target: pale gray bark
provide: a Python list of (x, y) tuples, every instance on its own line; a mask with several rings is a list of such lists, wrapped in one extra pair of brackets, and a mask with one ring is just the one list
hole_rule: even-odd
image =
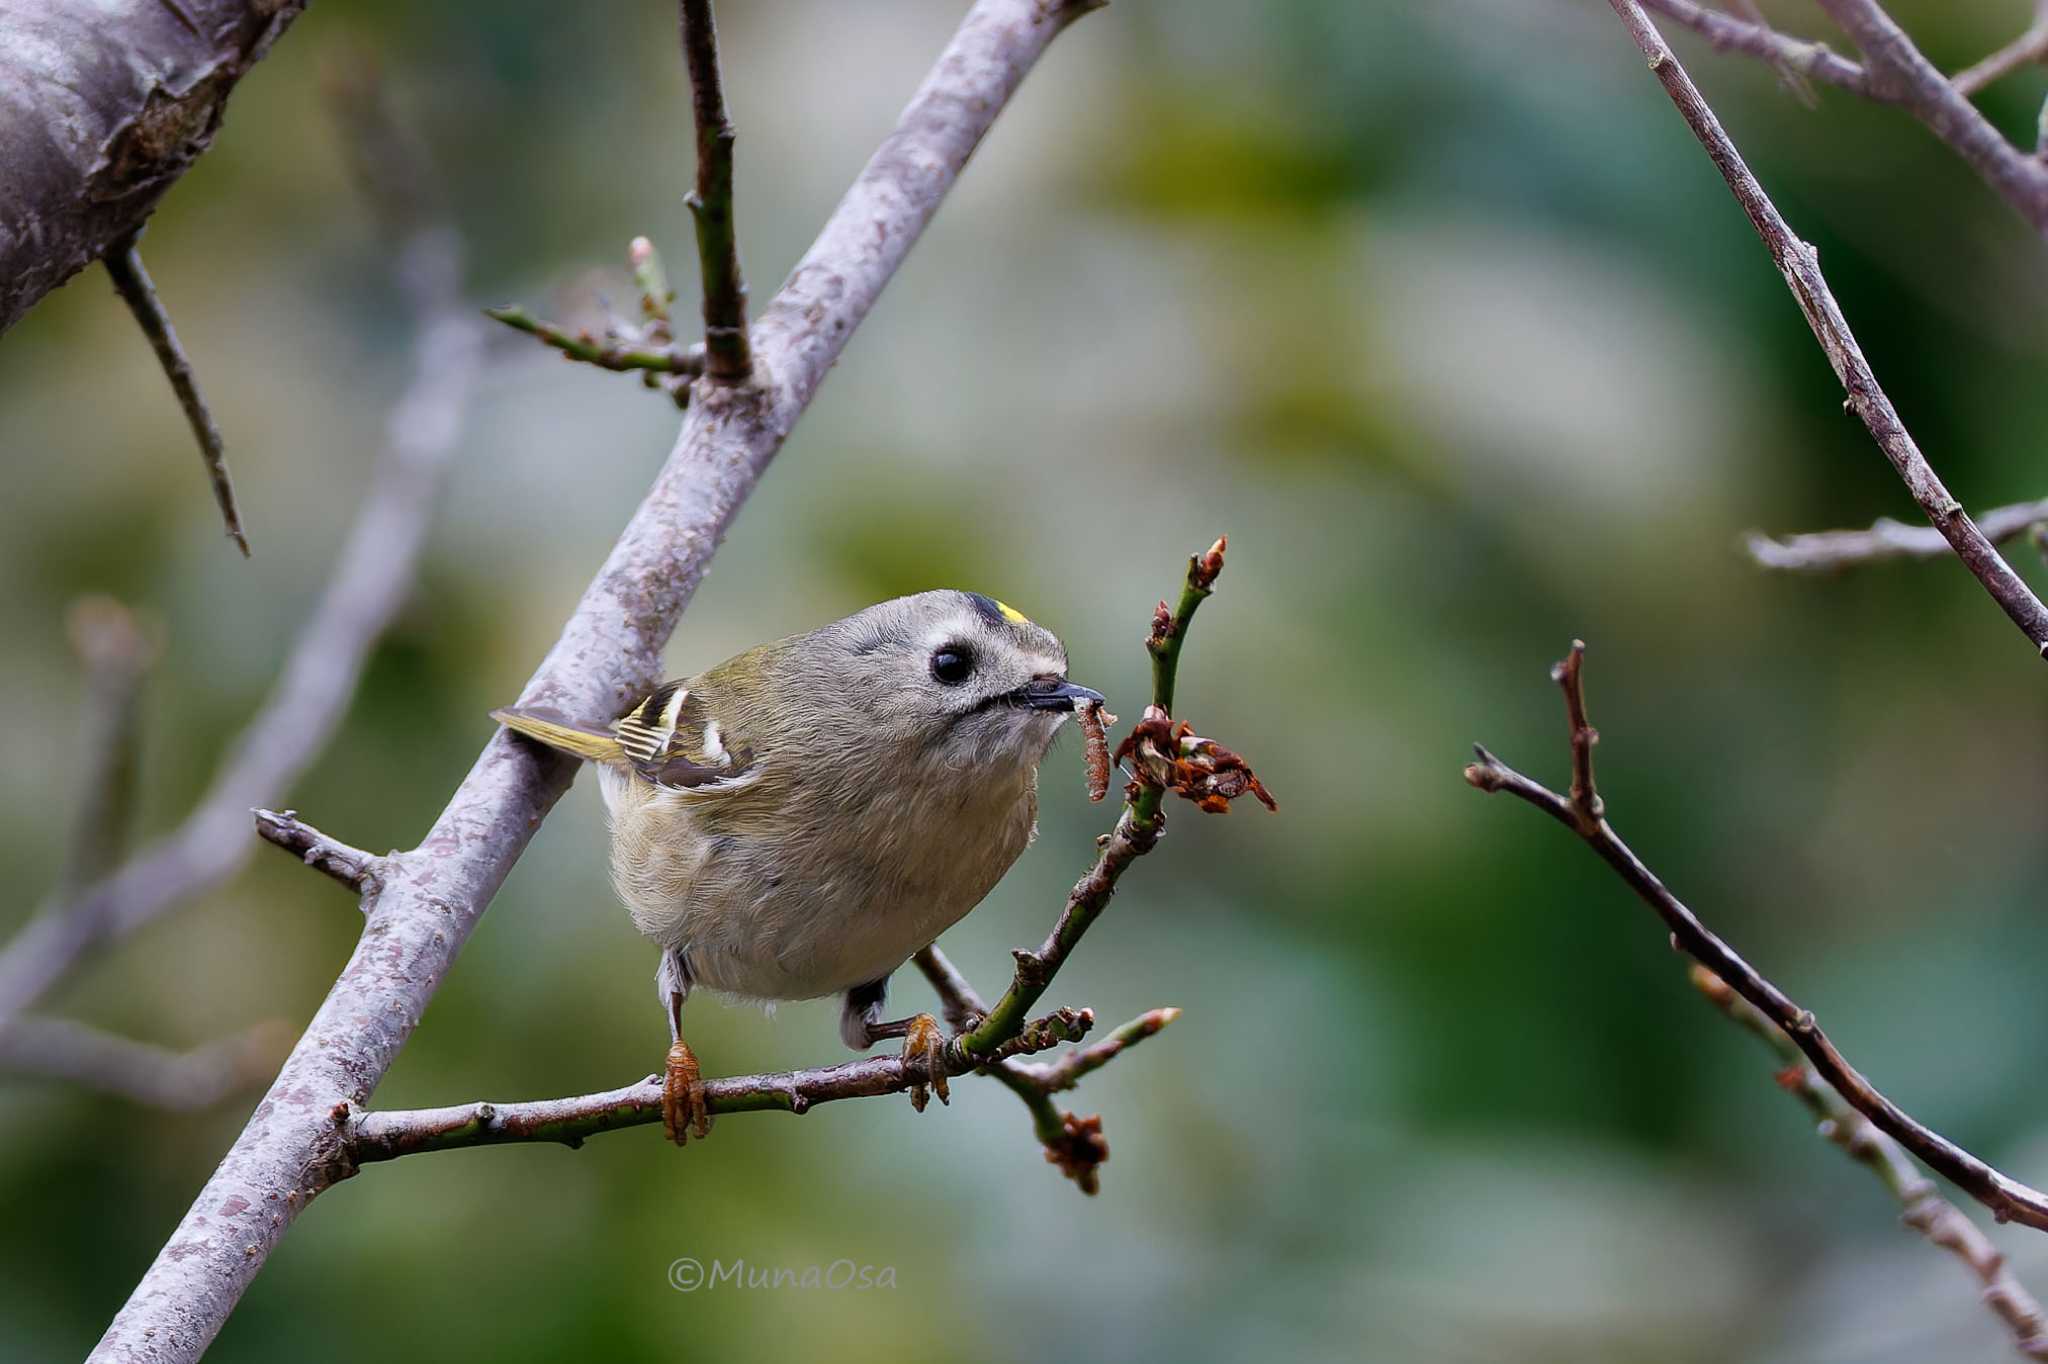
[(232, 88), (305, 6), (302, 0), (0, 0), (0, 333), (49, 292), (139, 229), (166, 191), (211, 143)]
[[(743, 386), (702, 385), (666, 465), (520, 699), (586, 723), (604, 723), (660, 679), (662, 649), (744, 499), (1011, 94), (1056, 34), (1088, 5), (1054, 0), (978, 0), (906, 110), (754, 330), (755, 381)], [(420, 846), (383, 860), (365, 891), (366, 924), (357, 949), (262, 1102), (93, 1354), (97, 1361), (186, 1361), (198, 1359), (304, 1205), (351, 1170), (338, 1124), (368, 1099), (414, 1027), (466, 938), (543, 817), (570, 784), (574, 764), (495, 734)]]

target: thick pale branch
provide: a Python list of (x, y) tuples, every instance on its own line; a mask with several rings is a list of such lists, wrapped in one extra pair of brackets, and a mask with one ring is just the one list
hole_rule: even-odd
[[(2048, 656), (2048, 611), (1949, 492), (1912, 439), (1879, 384), (1819, 270), (1817, 252), (1791, 231), (1674, 55), (1635, 0), (1609, 0), (1673, 102), (1714, 163), (1774, 259), (1848, 395), (1849, 404), (1894, 467), (1918, 505), (1987, 592), (2043, 656)], [(1822, 0), (1839, 18), (1862, 9), (1843, 0)], [(1903, 60), (1891, 47), (1882, 47), (1883, 60), (1894, 65)]]
[[(738, 509), (1005, 104), (1051, 41), (1086, 6), (1033, 0), (978, 0), (900, 119), (753, 330), (756, 356), (773, 385), (713, 386), (689, 410), (673, 453), (522, 696), (575, 722), (605, 723), (661, 679), (662, 649)], [(332, 1119), (363, 1105), (397, 1055), (487, 904), (574, 772), (574, 765), (496, 733), (419, 848), (395, 858), (372, 900), (362, 941), (262, 1102), (100, 1343), (95, 1360), (196, 1360), (302, 1208), (351, 1166), (344, 1133)]]
[(747, 291), (740, 265), (733, 212), (733, 149), (735, 134), (726, 111), (711, 0), (679, 0), (681, 39), (692, 90), (696, 156), (696, 186), (686, 201), (694, 218), (700, 259), (706, 351), (705, 377), (714, 383), (744, 383), (751, 377), (753, 365), (746, 316)]
[[(1776, 537), (1754, 532), (1745, 538), (1745, 547), (1752, 558), (1763, 568), (1785, 571), (1824, 572), (1890, 559), (1936, 560), (1952, 553), (1950, 544), (1935, 527), (1910, 526), (1889, 518), (1880, 518), (1866, 529), (1823, 531)], [(2048, 499), (1993, 508), (1976, 518), (1977, 529), (1990, 541), (1999, 545), (2022, 536), (2035, 526), (2048, 522)]]
[[(1465, 768), (1466, 781), (1485, 792), (1507, 792), (1558, 820), (1580, 836), (1666, 924), (1674, 946), (1702, 964), (1785, 1033), (1838, 1095), (1928, 1166), (1981, 1203), (1997, 1217), (2048, 1231), (2048, 1195), (2013, 1180), (1911, 1116), (1872, 1086), (1846, 1059), (1821, 1029), (1812, 1013), (1800, 1006), (1719, 938), (1644, 864), (1604, 818), (1587, 819), (1573, 801), (1509, 767), (1482, 747), (1476, 749), (1478, 761)], [(1580, 684), (1580, 668), (1561, 664), (1552, 673), (1565, 691), (1569, 724), (1574, 744), (1584, 721), (1583, 697), (1574, 694)]]
[(2048, 1324), (2039, 1303), (2007, 1268), (2004, 1256), (1961, 1210), (1940, 1196), (1934, 1184), (1924, 1177), (1901, 1146), (1844, 1103), (1819, 1077), (1787, 1036), (1704, 966), (1692, 967), (1693, 985), (1728, 1018), (1770, 1046), (1785, 1066), (1776, 1076), (1779, 1086), (1798, 1099), (1816, 1120), (1818, 1133), (1869, 1170), (1884, 1184), (1902, 1208), (1902, 1221), (1934, 1245), (1957, 1256), (1983, 1286), (1983, 1303), (2011, 1329), (2017, 1351), (2034, 1360), (2048, 1360)]

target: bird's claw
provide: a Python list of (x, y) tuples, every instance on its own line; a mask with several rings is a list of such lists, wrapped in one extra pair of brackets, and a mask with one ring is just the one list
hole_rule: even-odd
[(910, 1088), (910, 1097), (914, 1109), (921, 1113), (926, 1107), (931, 1093), (935, 1093), (942, 1104), (950, 1105), (947, 1071), (945, 1067), (946, 1035), (938, 1020), (928, 1012), (913, 1017), (905, 1034), (901, 1056), (906, 1066), (919, 1065), (926, 1077), (925, 1081), (913, 1082)]
[(670, 1047), (665, 1066), (662, 1102), (664, 1128), (667, 1138), (679, 1147), (685, 1145), (692, 1134), (701, 1139), (707, 1137), (711, 1126), (711, 1118), (700, 1068), (693, 1052), (679, 1037)]

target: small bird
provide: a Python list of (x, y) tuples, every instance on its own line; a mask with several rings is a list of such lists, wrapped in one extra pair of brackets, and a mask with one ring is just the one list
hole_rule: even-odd
[[(664, 1086), (664, 1127), (677, 1145), (710, 1130), (700, 1067), (682, 1035), (682, 1005), (696, 985), (761, 1002), (843, 995), (840, 1036), (855, 1051), (900, 1036), (905, 1057), (922, 1057), (944, 1102), (943, 1031), (929, 1013), (883, 1022), (890, 973), (976, 907), (1035, 837), (1038, 764), (1075, 706), (1102, 703), (1102, 694), (1067, 680), (1067, 655), (1059, 638), (1005, 603), (978, 593), (939, 589), (884, 602), (806, 633), (760, 645), (695, 676), (662, 684), (602, 733), (576, 727), (538, 708), (496, 710), (491, 717), (516, 732), (595, 764), (611, 821), (611, 876), (638, 929), (661, 948), (656, 984), (672, 1035)], [(927, 1098), (921, 1084), (911, 1096), (920, 1111)]]

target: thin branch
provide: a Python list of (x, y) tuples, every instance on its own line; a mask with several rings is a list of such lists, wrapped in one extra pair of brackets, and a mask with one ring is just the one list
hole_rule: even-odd
[[(1925, 526), (1910, 526), (1889, 518), (1879, 518), (1867, 529), (1814, 532), (1778, 537), (1753, 532), (1744, 539), (1747, 551), (1761, 567), (1784, 571), (1825, 572), (1890, 559), (1932, 560), (1948, 556), (1953, 550), (1937, 529)], [(2048, 520), (2048, 499), (1989, 509), (1975, 520), (1980, 531), (1993, 544), (2008, 543)]]
[[(1816, 251), (1791, 231), (1674, 55), (1635, 0), (1609, 0), (1673, 102), (1722, 175), (1774, 259), (1848, 395), (1850, 407), (1862, 421), (1927, 516), (1963, 562), (2041, 655), (2048, 658), (2048, 611), (1947, 490), (1912, 439), (1873, 374), (1820, 271)], [(1845, 0), (1821, 0), (1833, 12), (1857, 9)]]
[(0, 1028), (40, 1000), (91, 952), (125, 937), (188, 899), (223, 883), (243, 865), (251, 850), (247, 821), (250, 807), (281, 798), (327, 744), (351, 702), (365, 659), (409, 595), (442, 476), (458, 441), (483, 356), (482, 331), (460, 297), (460, 245), (448, 230), (436, 228), (418, 232), (399, 252), (399, 279), (416, 317), (414, 378), (390, 414), (387, 439), (326, 590), (295, 642), (271, 694), (226, 755), (208, 792), (175, 830), (77, 894), (54, 898), (0, 950)]
[[(603, 723), (661, 679), (662, 649), (732, 520), (833, 364), (1021, 81), (1055, 37), (1088, 6), (1032, 0), (977, 0), (909, 106), (753, 329), (764, 384), (712, 387), (691, 405), (670, 458), (522, 695), (575, 722)], [(570, 784), (575, 765), (497, 731), (418, 848), (389, 860), (364, 937), (263, 1100), (96, 1348), (95, 1361), (196, 1361), (303, 1207), (352, 1168), (344, 1132), (331, 1118), (362, 1106), (394, 1060), (483, 912), (549, 809)]]
[(753, 364), (746, 315), (747, 291), (739, 260), (733, 212), (733, 149), (735, 134), (726, 111), (711, 0), (680, 0), (679, 13), (682, 45), (692, 89), (696, 155), (696, 186), (686, 200), (695, 221), (702, 281), (706, 355), (705, 377), (716, 384), (740, 384), (751, 378)]
[[(2048, 1196), (2005, 1175), (1915, 1119), (1874, 1088), (1840, 1053), (1809, 1011), (1801, 1007), (1711, 931), (1657, 878), (1602, 817), (1587, 818), (1581, 806), (1509, 767), (1481, 746), (1476, 761), (1465, 769), (1465, 780), (1482, 791), (1509, 793), (1545, 812), (1578, 834), (1667, 925), (1674, 947), (1699, 961), (1782, 1030), (1842, 1098), (1929, 1167), (1984, 1205), (2001, 1221), (2014, 1220), (2039, 1230), (2048, 1230)], [(1564, 692), (1572, 741), (1576, 746), (1584, 717), (1580, 660), (1584, 646), (1575, 643), (1571, 654), (1552, 673)]]
[[(357, 1165), (430, 1151), (515, 1143), (554, 1142), (576, 1147), (595, 1134), (662, 1122), (662, 1081), (657, 1075), (623, 1088), (583, 1096), (530, 1102), (477, 1102), (436, 1109), (373, 1111), (351, 1117), (344, 1142)], [(933, 1081), (922, 1057), (880, 1056), (799, 1071), (720, 1078), (705, 1082), (707, 1102), (713, 1115), (764, 1112), (804, 1113), (817, 1104), (900, 1093)], [(1050, 1026), (1029, 1028), (1019, 1038), (1031, 1038), (1016, 1054), (1051, 1048), (1065, 1040), (1063, 1024), (1044, 1019)], [(972, 1060), (949, 1055), (942, 1062), (947, 1077), (961, 1077), (978, 1069)]]
[(1969, 97), (2027, 65), (2038, 63), (2048, 58), (2048, 23), (2037, 23), (2009, 43), (1950, 78), (1950, 84), (1960, 94)]
[(1727, 1017), (1771, 1047), (1783, 1065), (1776, 1078), (1781, 1088), (1798, 1099), (1816, 1121), (1818, 1133), (1875, 1175), (1902, 1207), (1902, 1221), (1932, 1244), (1955, 1255), (1984, 1286), (1983, 1303), (2011, 1329), (2017, 1351), (2028, 1358), (2048, 1361), (2048, 1326), (2041, 1305), (2007, 1268), (2004, 1256), (1961, 1210), (1943, 1198), (1898, 1144), (1849, 1107), (1817, 1075), (1791, 1040), (1704, 966), (1693, 965), (1690, 977), (1695, 988)]
[(257, 808), (253, 813), (258, 834), (267, 841), (300, 857), (303, 863), (331, 877), (361, 895), (374, 895), (384, 859), (339, 842), (298, 818), (293, 810), (277, 812)]
[(59, 1081), (166, 1111), (197, 1113), (238, 1092), (259, 1084), (271, 1074), (290, 1047), (293, 1034), (283, 1023), (264, 1023), (241, 1033), (182, 1053), (125, 1038), (70, 1020), (31, 1015), (16, 1020), (0, 1033), (0, 1070), (13, 1075)]
[(157, 653), (156, 645), (129, 609), (107, 597), (87, 597), (73, 604), (66, 623), (73, 648), (85, 669), (85, 736), (81, 745), (82, 794), (70, 848), (58, 885), (59, 897), (72, 894), (118, 862), (132, 832), (137, 784), (140, 686)]
[(220, 431), (198, 386), (196, 376), (140, 257), (138, 244), (142, 231), (140, 227), (113, 247), (104, 258), (106, 269), (158, 358), (199, 445), (207, 475), (227, 533), (246, 559), (251, 553), (237, 507)]
[(1644, 5), (1703, 36), (1717, 51), (1738, 53), (1758, 58), (1786, 70), (1828, 83), (1866, 97), (1880, 99), (1864, 67), (1836, 53), (1823, 42), (1807, 40), (1685, 0), (1644, 0)]

